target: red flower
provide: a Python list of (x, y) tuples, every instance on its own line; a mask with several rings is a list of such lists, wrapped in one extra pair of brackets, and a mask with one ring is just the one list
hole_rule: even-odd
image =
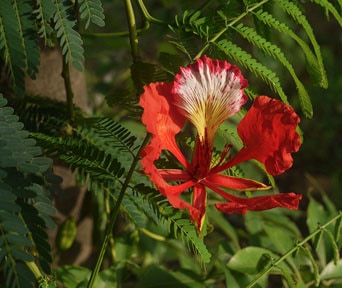
[[(144, 109), (142, 121), (152, 136), (150, 144), (143, 149), (141, 162), (144, 172), (175, 208), (181, 209), (185, 208), (189, 210), (191, 218), (197, 225), (198, 231), (200, 232), (205, 214), (207, 194), (206, 188), (210, 189), (229, 201), (215, 204), (216, 208), (226, 213), (244, 213), (248, 210), (258, 211), (281, 207), (292, 209), (297, 209), (301, 196), (294, 193), (286, 193), (248, 198), (234, 196), (221, 188), (226, 188), (239, 191), (252, 190), (266, 190), (270, 187), (254, 180), (224, 175), (220, 173), (248, 159), (255, 159), (263, 163), (269, 174), (274, 175), (280, 174), (291, 167), (293, 161), (290, 153), (298, 151), (300, 144), (300, 138), (295, 130), (300, 120), (292, 108), (277, 100), (264, 96), (257, 97), (252, 106), (238, 126), (238, 133), (244, 145), (242, 149), (233, 158), (228, 158), (230, 145), (226, 145), (218, 160), (213, 158), (213, 143), (216, 132), (220, 124), (238, 112), (247, 99), (244, 93), (244, 89), (247, 85), (247, 80), (243, 78), (238, 68), (224, 61), (213, 60), (205, 56), (185, 68), (181, 68), (173, 83), (153, 83), (145, 86), (145, 92), (141, 95), (140, 104)], [(197, 131), (196, 143), (190, 163), (176, 144), (175, 137), (183, 128), (186, 120), (190, 121)], [(184, 169), (158, 169), (154, 162), (160, 157), (162, 150), (167, 150), (172, 153)], [(180, 194), (189, 188), (193, 188), (192, 202), (191, 204), (180, 198)], [(176, 181), (181, 184), (170, 185), (171, 181)]]

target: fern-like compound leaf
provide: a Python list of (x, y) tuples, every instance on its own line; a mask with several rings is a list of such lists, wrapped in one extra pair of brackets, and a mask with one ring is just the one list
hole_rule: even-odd
[(44, 39), (44, 42), (46, 46), (51, 46), (53, 45), (52, 36), (53, 29), (50, 24), (54, 14), (55, 14), (57, 10), (55, 4), (52, 0), (36, 0), (36, 9), (32, 11), (36, 18), (36, 20), (38, 24), (38, 33), (40, 37)]
[(39, 56), (39, 49), (38, 42), (36, 38), (35, 29), (35, 23), (34, 19), (31, 14), (32, 12), (32, 1), (28, 0), (14, 0), (13, 3), (13, 8), (15, 12), (20, 34), (22, 47), (24, 52), (26, 65), (25, 69), (30, 77), (34, 79), (36, 74), (38, 71), (38, 66), (40, 61)]
[(90, 22), (100, 27), (106, 26), (105, 25), (104, 18), (105, 20), (104, 10), (102, 6), (102, 4), (100, 0), (78, 0), (80, 17), (81, 19), (86, 21), (85, 25), (85, 29), (88, 29)]
[(5, 106), (7, 101), (0, 94), (0, 204), (0, 270), (6, 277), (6, 287), (32, 287), (36, 278), (26, 264), (28, 262), (37, 262), (42, 270), (46, 273), (50, 273), (50, 264), (52, 260), (50, 253), (50, 247), (47, 240), (46, 228), (54, 228), (54, 224), (50, 217), (56, 212), (49, 197), (49, 192), (40, 184), (46, 181), (44, 175), (51, 166), (52, 160), (40, 156), (41, 150), (33, 139), (28, 138), (29, 133), (23, 129), (23, 124), (18, 121), (18, 116), (13, 115), (14, 109)]
[(304, 115), (310, 118), (312, 117), (312, 106), (310, 98), (307, 91), (302, 83), (298, 77), (293, 67), (279, 47), (271, 43), (261, 36), (252, 28), (245, 26), (242, 23), (233, 28), (237, 31), (237, 32), (245, 38), (251, 43), (261, 49), (267, 54), (273, 57), (281, 63), (288, 71), (292, 77), (297, 86), (300, 103), (303, 111)]
[[(320, 49), (320, 47), (313, 32), (312, 26), (309, 23), (306, 18), (302, 13), (298, 6), (294, 3), (290, 1), (286, 0), (278, 0), (277, 2), (280, 7), (288, 14), (292, 17), (294, 21), (302, 26), (308, 37), (315, 52), (317, 59), (319, 67), (324, 67), (322, 56)], [(325, 71), (323, 69), (323, 76), (321, 86), (323, 87), (327, 87), (327, 80), (325, 75)]]
[[(311, 0), (311, 2), (313, 2), (319, 5), (323, 8), (327, 10), (326, 11), (331, 13), (335, 18), (338, 22), (341, 27), (342, 27), (342, 19), (341, 12), (340, 13), (338, 11), (333, 5), (330, 1), (326, 0)], [(341, 11), (342, 5), (342, 4), (341, 0), (338, 0), (340, 11)]]
[(38, 143), (50, 153), (55, 153), (55, 156), (70, 166), (72, 170), (78, 170), (78, 174), (83, 176), (82, 178), (85, 182), (89, 177), (94, 184), (108, 185), (108, 183), (117, 181), (122, 177), (125, 171), (124, 168), (114, 155), (109, 154), (105, 150), (93, 143), (84, 139), (71, 138), (69, 139), (63, 139), (38, 133), (31, 133), (37, 139)]
[(137, 140), (136, 136), (132, 135), (130, 131), (118, 123), (108, 118), (92, 118), (94, 119), (89, 119), (92, 124), (95, 120), (94, 131), (100, 138), (104, 139), (103, 145), (114, 148), (118, 149), (120, 151), (124, 151), (130, 153), (134, 157), (134, 152), (139, 146), (135, 144), (136, 140)]
[(0, 6), (0, 49), (1, 53), (6, 65), (7, 71), (12, 81), (13, 90), (19, 95), (23, 95), (24, 91), (24, 69), (26, 65), (25, 60), (25, 54), (22, 45), (22, 41), (19, 24), (17, 20), (17, 16), (13, 7), (10, 1), (3, 1)]
[(160, 221), (165, 221), (168, 230), (171, 235), (176, 238), (182, 240), (186, 244), (188, 249), (194, 253), (204, 263), (209, 263), (210, 261), (211, 255), (203, 241), (203, 238), (198, 236), (195, 226), (191, 223), (189, 219), (184, 218), (184, 216), (182, 212), (170, 206), (170, 205), (164, 196), (158, 191), (150, 187), (143, 184), (139, 184), (134, 187), (135, 191), (146, 200), (148, 201), (154, 211), (160, 219)]
[(71, 63), (74, 67), (80, 71), (83, 71), (84, 51), (82, 46), (83, 42), (79, 33), (74, 29), (76, 22), (75, 20), (69, 20), (73, 17), (72, 10), (73, 6), (70, 0), (55, 0), (56, 10), (54, 17), (55, 29), (57, 33), (57, 38), (59, 38), (61, 49), (62, 47), (62, 54), (66, 63)]
[(286, 24), (282, 22), (280, 22), (267, 12), (262, 10), (259, 10), (254, 14), (258, 20), (262, 21), (263, 23), (276, 30), (287, 35), (293, 39), (299, 45), (303, 52), (307, 63), (307, 68), (308, 72), (312, 78), (314, 83), (318, 83), (322, 87), (327, 88), (327, 78), (324, 67), (322, 61), (318, 61), (317, 58), (308, 45)]
[(280, 84), (279, 78), (277, 77), (275, 73), (260, 63), (255, 59), (248, 53), (230, 41), (223, 39), (216, 43), (216, 46), (229, 57), (236, 61), (266, 82), (267, 85), (271, 87), (275, 91), (276, 91), (284, 103), (288, 103), (287, 97), (284, 92)]

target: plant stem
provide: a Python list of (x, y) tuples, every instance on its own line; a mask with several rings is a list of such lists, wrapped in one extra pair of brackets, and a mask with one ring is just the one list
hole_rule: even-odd
[(89, 280), (87, 288), (92, 288), (94, 284), (96, 276), (99, 272), (109, 241), (112, 236), (112, 232), (120, 209), (121, 203), (124, 197), (127, 188), (140, 158), (140, 154), (142, 150), (148, 142), (150, 138), (150, 134), (147, 134), (141, 145), (139, 150), (136, 155), (127, 174), (125, 181), (122, 186), (120, 193), (112, 212), (109, 223), (106, 230), (105, 235), (97, 261), (97, 262)]
[(306, 243), (313, 238), (318, 234), (325, 230), (329, 225), (336, 221), (340, 218), (342, 218), (342, 212), (340, 212), (340, 213), (327, 222), (323, 225), (317, 228), (317, 230), (312, 233), (305, 238), (300, 242), (296, 244), (296, 246), (291, 249), (287, 252), (281, 257), (274, 262), (273, 261), (272, 265), (260, 273), (257, 278), (256, 278), (251, 282), (249, 284), (246, 288), (250, 288), (254, 286), (261, 278), (267, 274), (275, 267), (284, 260), (290, 255), (294, 253), (295, 251), (299, 249)]
[(143, 0), (137, 0), (139, 6), (146, 20), (152, 23), (159, 24), (168, 25), (168, 23), (153, 17), (150, 15), (144, 3), (143, 4)]
[(138, 37), (136, 24), (135, 17), (131, 1), (129, 0), (125, 0), (125, 5), (127, 17), (130, 40), (132, 58), (134, 63), (141, 61), (140, 56), (138, 41)]
[(205, 45), (198, 53), (194, 58), (195, 59), (201, 57), (207, 48), (209, 47), (210, 43), (214, 42), (226, 32), (229, 28), (256, 9), (258, 8), (269, 1), (270, 0), (264, 0), (257, 3), (256, 3), (252, 5), (248, 8), (249, 7), (246, 7), (246, 11), (227, 24), (225, 28), (224, 28), (215, 35), (210, 40), (209, 39)]
[(66, 63), (65, 59), (63, 57), (63, 63), (62, 72), (61, 74), (64, 80), (64, 84), (66, 93), (67, 106), (67, 110), (68, 116), (71, 121), (74, 119), (75, 114), (74, 110), (73, 99), (74, 95), (72, 90), (70, 78), (70, 70), (69, 63)]
[(39, 269), (36, 263), (32, 261), (28, 262), (27, 260), (25, 263), (26, 265), (31, 271), (34, 275), (36, 279), (37, 280), (38, 280), (43, 277), (44, 277), (44, 276)]

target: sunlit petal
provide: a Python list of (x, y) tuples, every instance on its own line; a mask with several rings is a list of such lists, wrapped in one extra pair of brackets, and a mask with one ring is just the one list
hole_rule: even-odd
[(254, 159), (259, 161), (264, 164), (268, 173), (272, 175), (277, 175), (282, 173), (291, 167), (293, 162), (291, 153), (298, 151), (301, 144), (299, 134), (295, 131), (300, 120), (293, 108), (280, 101), (264, 96), (258, 96), (254, 101), (253, 105), (239, 124), (238, 127), (238, 133), (244, 144), (244, 146), (234, 158), (219, 167), (214, 168), (214, 172), (220, 172), (247, 160)]
[(185, 68), (181, 68), (179, 73), (176, 75), (173, 90), (175, 97), (175, 104), (181, 112), (196, 128), (201, 141), (206, 137), (208, 142), (212, 143), (216, 131), (219, 125), (229, 117), (238, 112), (247, 99), (243, 91), (247, 84), (247, 80), (243, 78), (239, 69), (225, 61), (213, 60), (204, 56)]

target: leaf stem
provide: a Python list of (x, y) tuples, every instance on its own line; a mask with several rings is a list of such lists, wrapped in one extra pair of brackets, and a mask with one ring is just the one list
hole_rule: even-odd
[(63, 63), (62, 72), (61, 74), (64, 80), (64, 84), (66, 93), (67, 106), (67, 110), (68, 116), (71, 121), (74, 119), (75, 114), (74, 110), (73, 99), (74, 95), (72, 89), (70, 77), (70, 68), (69, 63), (66, 63), (66, 58), (65, 60), (63, 56)]
[(136, 24), (134, 12), (132, 5), (131, 0), (125, 0), (125, 5), (128, 23), (129, 35), (130, 42), (131, 48), (131, 52), (134, 64), (135, 63), (141, 61), (138, 42), (138, 37)]
[(272, 263), (272, 265), (263, 271), (251, 282), (246, 287), (246, 288), (250, 288), (254, 286), (261, 278), (267, 274), (275, 267), (284, 260), (290, 255), (294, 253), (295, 251), (299, 249), (307, 242), (323, 231), (331, 224), (336, 221), (340, 218), (342, 218), (342, 211), (340, 211), (337, 215), (323, 225), (318, 227), (317, 230), (312, 233), (305, 238), (303, 240), (296, 244), (296, 246), (289, 250), (282, 256)]
[(112, 212), (109, 223), (106, 229), (105, 235), (97, 261), (94, 269), (91, 274), (91, 276), (88, 283), (87, 288), (92, 288), (94, 284), (96, 276), (98, 275), (109, 241), (112, 236), (112, 232), (119, 212), (122, 200), (123, 200), (126, 190), (129, 184), (136, 167), (140, 158), (140, 154), (142, 150), (146, 145), (150, 139), (150, 134), (147, 134), (141, 145), (139, 150), (136, 155), (127, 174), (125, 181), (122, 186), (120, 193)]
[(152, 23), (159, 24), (167, 25), (169, 24), (165, 22), (154, 17), (150, 15), (143, 1), (144, 0), (137, 0), (137, 2), (146, 20)]
[(237, 17), (229, 23), (220, 31), (209, 40), (207, 42), (205, 45), (198, 53), (194, 58), (195, 59), (196, 59), (202, 56), (205, 51), (206, 51), (210, 44), (210, 43), (214, 42), (220, 37), (232, 26), (243, 18), (249, 14), (253, 11), (269, 1), (270, 0), (264, 0), (257, 3), (249, 6), (251, 7), (246, 7), (246, 11), (243, 13), (242, 13)]
[(34, 261), (29, 261), (31, 262), (26, 261), (25, 263), (26, 265), (34, 275), (37, 280), (38, 280), (43, 277), (45, 276), (41, 273), (41, 272), (37, 265)]

